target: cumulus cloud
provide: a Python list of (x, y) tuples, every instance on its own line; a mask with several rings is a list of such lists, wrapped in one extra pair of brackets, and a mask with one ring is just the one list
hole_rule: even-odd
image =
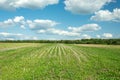
[(51, 28), (57, 25), (58, 24), (60, 24), (56, 22), (51, 20), (50, 20), (36, 19), (32, 21), (33, 20), (24, 20), (26, 19), (22, 16), (17, 16), (12, 19), (9, 19), (2, 22), (0, 22), (0, 27), (6, 27), (15, 26), (19, 26), (23, 29), (26, 29), (26, 25), (27, 26), (31, 29), (44, 29)]
[(20, 21), (20, 23), (24, 21), (24, 17), (22, 16), (16, 16), (13, 20), (14, 22), (19, 23)]
[[(53, 34), (65, 36), (80, 36), (80, 33), (83, 32), (90, 32), (99, 30), (102, 28), (97, 24), (88, 24), (78, 27), (68, 27), (68, 30), (62, 30), (56, 29), (53, 27), (48, 27), (43, 29), (43, 28), (37, 31), (38, 33), (42, 33)], [(90, 36), (86, 36), (85, 34), (85, 37), (89, 37), (90, 39)]]
[(17, 16), (12, 19), (9, 19), (2, 22), (0, 22), (0, 27), (4, 28), (8, 27), (12, 27), (18, 25), (19, 26), (23, 29), (25, 29), (25, 24), (26, 24), (25, 20), (23, 16)]
[(14, 40), (23, 36), (23, 34), (17, 33), (16, 34), (14, 33), (0, 32), (0, 39), (10, 40)]
[(14, 23), (12, 19), (7, 19), (9, 20), (6, 20), (2, 22), (0, 22), (0, 27), (4, 27), (2, 28), (7, 27), (14, 26)]
[(86, 34), (83, 34), (82, 37), (84, 39), (91, 39), (91, 36)]
[(99, 10), (105, 5), (113, 1), (111, 0), (66, 0), (64, 1), (65, 5), (65, 10), (67, 10), (73, 13), (78, 14), (88, 14), (93, 13)]
[(74, 32), (88, 32), (100, 30), (102, 28), (97, 24), (85, 24), (85, 25), (78, 27), (68, 27), (68, 29), (73, 31)]
[(37, 33), (46, 33), (46, 30), (42, 29), (40, 30), (38, 30)]
[(49, 28), (45, 30), (38, 30), (37, 33), (40, 33), (51, 34), (64, 36), (80, 36), (80, 33), (72, 32), (66, 30), (62, 30), (53, 28)]
[(60, 24), (56, 22), (51, 20), (43, 20), (37, 19), (33, 21), (29, 20), (27, 20), (27, 23), (31, 29), (44, 29), (53, 27), (57, 25), (58, 24)]
[(21, 25), (19, 26), (23, 29), (26, 29), (25, 24), (26, 26), (26, 22), (24, 17), (22, 16), (17, 16), (12, 20), (14, 21), (16, 25)]
[(58, 4), (59, 0), (0, 0), (0, 9), (11, 10), (15, 10), (17, 8), (23, 8), (36, 9), (40, 9), (44, 8), (49, 5)]
[(65, 36), (80, 36), (80, 34), (79, 33), (67, 31), (64, 30), (52, 29), (47, 30), (51, 33), (60, 35)]
[(79, 36), (80, 34), (81, 33), (71, 32), (66, 30), (62, 30), (56, 29), (55, 28), (56, 25), (60, 23), (50, 20), (45, 20), (37, 19), (32, 21), (31, 20), (27, 20), (27, 23), (31, 30), (35, 30), (37, 33), (41, 34), (45, 33), (43, 34), (52, 34), (56, 35), (69, 36)]
[(0, 21), (0, 25), (3, 25), (3, 27), (8, 26), (18, 26), (22, 28), (22, 29), (26, 29), (26, 27), (27, 27), (33, 31), (40, 34), (54, 35), (67, 36), (75, 36), (73, 37), (78, 36), (80, 36), (81, 32), (90, 32), (99, 30), (102, 28), (97, 24), (86, 24), (79, 27), (68, 27), (68, 29), (66, 30), (62, 30), (57, 28), (57, 25), (61, 23), (55, 22), (57, 21), (50, 20), (46, 19), (48, 20), (39, 19), (31, 20), (27, 20), (22, 16), (17, 16), (12, 19), (9, 19), (5, 21), (1, 22)]
[(23, 29), (26, 29), (25, 25), (23, 25), (19, 26)]
[[(62, 30), (56, 29), (53, 27), (51, 27), (43, 28), (37, 31), (39, 33), (53, 34), (65, 36), (80, 36), (80, 33), (83, 32), (90, 32), (99, 30), (102, 28), (97, 24), (88, 24), (78, 27), (68, 27), (68, 30)], [(90, 39), (90, 36), (86, 36), (84, 37), (89, 37)]]
[(27, 23), (31, 30), (35, 30), (37, 33), (41, 34), (45, 33), (43, 34), (52, 34), (56, 35), (69, 36), (78, 36), (81, 34), (73, 32), (66, 31), (68, 30), (63, 30), (55, 29), (55, 26), (60, 23), (50, 20), (43, 20), (37, 19), (33, 21), (29, 20), (27, 20)]
[(37, 40), (38, 38), (34, 36), (30, 36), (19, 33), (12, 33), (4, 32), (0, 32), (0, 39), (3, 40)]
[(23, 40), (39, 40), (38, 37), (33, 36), (29, 36), (25, 35), (20, 39)]
[(12, 0), (0, 0), (0, 9), (9, 10), (14, 10), (15, 8), (10, 5), (10, 4)]
[(5, 38), (5, 40), (11, 40), (11, 41), (16, 39), (12, 38)]
[(97, 38), (101, 38), (101, 36), (100, 35), (96, 35)]
[(98, 21), (111, 21), (120, 22), (120, 9), (117, 8), (112, 11), (114, 12), (110, 12), (109, 10), (101, 10), (97, 12), (95, 12), (95, 15), (91, 17), (91, 20)]
[(110, 33), (104, 33), (102, 36), (105, 38), (112, 38), (114, 36)]

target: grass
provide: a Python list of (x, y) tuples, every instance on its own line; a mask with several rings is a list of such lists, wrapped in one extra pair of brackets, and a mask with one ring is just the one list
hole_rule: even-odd
[(120, 80), (120, 46), (116, 46), (118, 47), (111, 45), (112, 46), (106, 45), (86, 45), (66, 44), (49, 44), (29, 43), (4, 43), (0, 43), (0, 80)]

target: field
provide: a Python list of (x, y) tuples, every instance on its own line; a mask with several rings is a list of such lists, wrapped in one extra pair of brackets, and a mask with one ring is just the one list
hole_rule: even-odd
[(90, 45), (84, 44), (86, 45), (80, 44), (54, 44), (30, 43), (0, 43), (0, 80), (120, 80), (120, 45), (114, 46), (116, 45)]

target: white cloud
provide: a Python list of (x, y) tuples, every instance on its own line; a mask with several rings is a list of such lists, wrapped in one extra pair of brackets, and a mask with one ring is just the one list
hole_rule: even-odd
[(45, 40), (59, 40), (61, 39), (55, 38), (48, 38)]
[(105, 38), (112, 38), (114, 36), (110, 33), (104, 33), (102, 36)]
[(64, 2), (66, 6), (65, 5), (65, 10), (67, 10), (73, 13), (78, 14), (86, 14), (93, 13), (101, 9), (102, 7), (108, 3), (109, 3), (113, 0), (65, 0)]
[(53, 34), (56, 34), (64, 36), (80, 36), (80, 33), (72, 32), (67, 31), (63, 30), (53, 29), (49, 29), (48, 31)]
[(54, 21), (50, 20), (43, 20), (37, 19), (33, 21), (29, 20), (27, 20), (27, 22), (30, 28), (33, 29), (44, 29), (53, 27), (57, 25), (58, 23)]
[(120, 9), (117, 8), (112, 11), (114, 12), (111, 12), (107, 10), (101, 10), (97, 12), (95, 12), (95, 15), (91, 17), (91, 20), (100, 21), (111, 21), (120, 22)]
[(101, 36), (100, 35), (96, 35), (97, 38), (101, 38)]
[(24, 21), (24, 17), (22, 16), (17, 16), (12, 20), (17, 23)]
[(49, 5), (58, 4), (59, 0), (0, 0), (0, 9), (11, 10), (15, 10), (17, 8), (23, 8), (36, 9), (40, 9), (44, 8)]
[(38, 38), (36, 37), (32, 37), (32, 40), (38, 40)]
[(38, 30), (37, 33), (45, 33), (47, 31), (42, 29), (40, 30)]
[(38, 38), (34, 36), (25, 35), (20, 33), (12, 33), (4, 32), (0, 32), (0, 39), (3, 40), (38, 40)]
[(86, 34), (83, 34), (82, 37), (84, 39), (91, 39), (91, 36)]
[[(80, 36), (80, 33), (83, 32), (88, 32), (100, 30), (102, 28), (97, 24), (88, 24), (78, 27), (68, 27), (68, 30), (63, 30), (55, 29), (54, 27), (40, 28), (36, 28), (40, 30), (37, 31), (37, 33), (52, 34), (65, 36)], [(88, 35), (87, 37), (89, 37)], [(69, 32), (69, 30), (70, 30), (70, 31)]]
[(25, 24), (26, 24), (25, 20), (23, 16), (16, 16), (15, 18), (6, 20), (2, 22), (0, 22), (0, 27), (4, 28), (8, 27), (12, 27), (17, 25), (21, 27), (23, 29), (25, 29)]
[(68, 27), (68, 29), (73, 31), (74, 32), (83, 32), (96, 31), (101, 29), (101, 27), (97, 24), (88, 24), (78, 27)]
[(12, 0), (0, 0), (0, 9), (9, 10), (13, 10), (16, 9), (12, 6), (10, 4)]
[(23, 25), (19, 26), (23, 29), (25, 29), (27, 28)]
[(51, 34), (64, 36), (80, 36), (80, 33), (72, 32), (65, 30), (61, 30), (53, 28), (47, 28), (49, 29), (42, 30), (38, 30), (37, 33), (40, 33)]
[(7, 27), (14, 26), (14, 23), (12, 19), (7, 19), (9, 20), (6, 20), (2, 22), (0, 22), (0, 27), (4, 27), (2, 28)]
[[(97, 24), (86, 24), (79, 27), (68, 27), (68, 30), (63, 30), (55, 28), (57, 24), (59, 24), (58, 22), (51, 20), (36, 19), (34, 20), (24, 20), (26, 19), (22, 16), (16, 16), (15, 18), (6, 20), (7, 21), (0, 22), (0, 24), (2, 24), (4, 28), (5, 25), (10, 26), (18, 26), (22, 28), (22, 29), (26, 29), (26, 27), (28, 27), (27, 29), (29, 28), (35, 32), (41, 34), (53, 35), (68, 36), (73, 36), (75, 37), (80, 36), (81, 32), (88, 32), (100, 30), (102, 28)], [(10, 24), (11, 23), (13, 24)], [(27, 37), (26, 38), (27, 40)]]
[(0, 37), (10, 38), (14, 38), (23, 36), (23, 34), (17, 33), (10, 33), (4, 32), (0, 32)]
[(39, 40), (38, 37), (32, 36), (27, 36), (25, 35), (21, 38), (19, 39), (24, 40)]
[(60, 23), (50, 20), (45, 20), (38, 19), (31, 21), (32, 20), (27, 20), (27, 23), (30, 28), (31, 29), (35, 31), (40, 34), (44, 34), (42, 33), (46, 34), (50, 34), (49, 35), (53, 34), (56, 35), (69, 36), (79, 36), (80, 34), (81, 33), (71, 32), (66, 30), (62, 30), (56, 29), (55, 28), (56, 25)]
[(22, 29), (26, 29), (25, 24), (26, 26), (25, 18), (22, 16), (16, 16), (13, 20), (16, 25), (19, 25)]
[(26, 29), (26, 26), (28, 26), (32, 29), (44, 29), (51, 28), (57, 25), (58, 24), (60, 24), (56, 22), (51, 20), (48, 20), (36, 19), (32, 21), (33, 20), (27, 20), (27, 22), (23, 16), (17, 16), (12, 19), (9, 19), (2, 22), (0, 22), (0, 27), (6, 27), (15, 26), (19, 26), (23, 29)]
[(7, 38), (4, 40), (16, 40), (13, 38)]

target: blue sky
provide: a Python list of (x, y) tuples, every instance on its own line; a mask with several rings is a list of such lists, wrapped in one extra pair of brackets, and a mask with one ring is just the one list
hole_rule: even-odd
[(110, 38), (120, 38), (120, 4), (119, 6), (120, 0), (0, 0), (0, 40), (24, 40), (28, 39), (32, 40), (45, 39), (49, 40), (72, 39), (78, 39), (103, 38), (107, 39)]

